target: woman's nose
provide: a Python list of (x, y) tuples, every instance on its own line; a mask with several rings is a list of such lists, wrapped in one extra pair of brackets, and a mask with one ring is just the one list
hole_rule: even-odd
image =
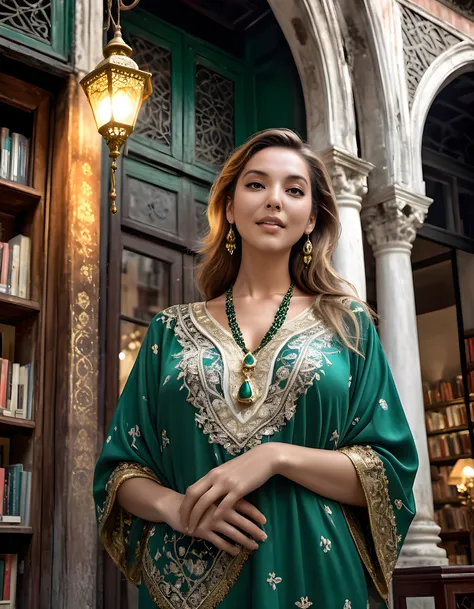
[(282, 205), (281, 204), (281, 200), (277, 193), (272, 193), (267, 200), (266, 204), (266, 208), (268, 209), (272, 209), (281, 210)]

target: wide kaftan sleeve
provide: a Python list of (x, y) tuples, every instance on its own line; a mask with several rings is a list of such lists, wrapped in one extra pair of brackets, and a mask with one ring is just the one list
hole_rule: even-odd
[(158, 315), (151, 323), (127, 382), (121, 395), (96, 467), (94, 479), (94, 497), (101, 540), (113, 560), (131, 583), (138, 584), (140, 580), (140, 565), (150, 524), (130, 514), (119, 505), (116, 498), (118, 489), (124, 481), (134, 477), (143, 477), (165, 484), (164, 477), (160, 469), (160, 443), (156, 434), (157, 402), (162, 344), (163, 324)]
[(397, 559), (410, 524), (415, 514), (415, 505), (412, 489), (418, 465), (418, 458), (415, 446), (391, 372), (375, 328), (367, 313), (360, 307), (352, 307), (359, 323), (361, 341), (359, 347), (361, 354), (350, 353), (351, 365), (349, 417), (338, 449), (350, 458), (360, 478), (367, 502), (367, 508), (343, 506), (345, 516), (357, 548), (380, 596), (387, 601), (389, 585)]

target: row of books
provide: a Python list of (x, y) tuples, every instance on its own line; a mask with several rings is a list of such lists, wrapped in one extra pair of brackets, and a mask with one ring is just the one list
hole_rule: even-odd
[(469, 364), (470, 363), (474, 363), (474, 337), (469, 337), (471, 338), (465, 339), (466, 354), (466, 358)]
[(434, 518), (436, 523), (440, 526), (443, 531), (464, 530), (469, 530), (469, 518), (468, 509), (465, 507), (459, 507), (447, 505), (434, 511)]
[(30, 526), (31, 516), (31, 472), (23, 471), (23, 464), (15, 464), (0, 468), (0, 523), (19, 524), (26, 526)]
[(18, 558), (16, 554), (0, 554), (0, 602), (2, 609), (15, 609), (17, 584)]
[(4, 416), (13, 417), (29, 420), (32, 420), (33, 400), (33, 387), (34, 383), (33, 374), (33, 364), (21, 365), (17, 363), (13, 363), (9, 360), (0, 357), (0, 414)]
[(0, 292), (27, 299), (30, 297), (31, 253), (31, 241), (29, 237), (20, 234), (6, 242), (0, 242)]
[(451, 401), (455, 399), (462, 398), (464, 394), (462, 376), (459, 375), (454, 378), (452, 382), (445, 380), (441, 380), (435, 383), (424, 382), (423, 387), (424, 403), (427, 405)]
[(449, 565), (470, 565), (470, 556), (469, 547), (465, 544), (455, 541), (450, 541), (442, 544), (442, 545), (446, 550), (449, 562)]
[(0, 130), (0, 177), (21, 184), (27, 185), (28, 181), (29, 153), (29, 139), (25, 136), (15, 132), (11, 132), (8, 128), (2, 127)]
[(471, 449), (470, 440), (468, 431), (460, 431), (428, 438), (428, 443), (430, 458), (431, 459), (460, 455), (470, 453)]
[(448, 484), (448, 480), (452, 467), (450, 466), (432, 466), (432, 480), (433, 500), (443, 500), (447, 498), (457, 498), (458, 496), (456, 486)]
[[(441, 411), (427, 411), (425, 415), (427, 431), (430, 432), (439, 431), (468, 424), (466, 408), (465, 403), (449, 406)], [(474, 403), (470, 402), (470, 417), (474, 422)]]

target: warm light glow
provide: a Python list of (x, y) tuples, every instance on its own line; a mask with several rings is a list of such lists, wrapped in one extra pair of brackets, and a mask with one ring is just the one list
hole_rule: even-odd
[(469, 466), (465, 466), (462, 471), (462, 475), (466, 478), (473, 478), (474, 476), (474, 470), (473, 468)]
[(110, 122), (113, 117), (114, 122), (120, 123), (133, 126), (137, 104), (136, 98), (132, 100), (125, 90), (120, 90), (113, 93), (112, 102), (112, 112), (111, 109), (111, 104), (109, 95), (104, 95), (97, 105), (97, 123), (100, 127)]
[(124, 352), (120, 352), (119, 355), (119, 359), (123, 361), (126, 357), (126, 354)]

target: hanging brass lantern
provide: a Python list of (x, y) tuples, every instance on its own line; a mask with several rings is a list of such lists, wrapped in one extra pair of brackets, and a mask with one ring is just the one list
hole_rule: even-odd
[[(110, 211), (115, 214), (117, 210), (115, 202), (117, 197), (115, 173), (121, 148), (134, 129), (142, 102), (152, 93), (151, 74), (139, 69), (135, 61), (131, 58), (132, 48), (123, 41), (119, 19), (115, 27), (113, 39), (104, 48), (104, 59), (88, 74), (81, 81), (81, 85), (90, 103), (99, 133), (103, 136), (109, 149), (109, 155), (112, 160), (111, 166)], [(119, 2), (119, 7), (125, 8)]]

